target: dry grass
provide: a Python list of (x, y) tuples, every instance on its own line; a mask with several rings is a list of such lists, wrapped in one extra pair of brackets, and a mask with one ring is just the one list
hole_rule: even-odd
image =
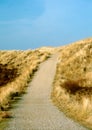
[(43, 47), (36, 49), (42, 52), (50, 52), (48, 53), (53, 54), (61, 50), (61, 47)]
[(33, 50), (21, 51), (17, 51), (13, 50), (11, 51), (0, 51), (0, 119), (1, 117), (5, 118), (10, 117), (7, 111), (6, 113), (6, 110), (8, 110), (11, 104), (11, 103), (15, 96), (18, 96), (25, 92), (26, 89), (30, 80), (31, 80), (34, 73), (38, 68), (40, 63), (47, 59), (50, 55), (50, 53), (44, 51), (42, 52), (38, 50)]
[(92, 129), (92, 39), (86, 39), (88, 40), (83, 40), (66, 46), (61, 50), (57, 66), (56, 76), (55, 77), (53, 85), (52, 98), (53, 101), (59, 108), (61, 110), (68, 116), (78, 121), (82, 124), (91, 129)]

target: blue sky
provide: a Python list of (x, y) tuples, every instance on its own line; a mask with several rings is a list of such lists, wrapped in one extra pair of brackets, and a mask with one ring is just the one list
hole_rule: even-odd
[(23, 49), (21, 50), (37, 48), (43, 46), (61, 46), (78, 40), (90, 37), (92, 37), (92, 0), (0, 0), (0, 50), (5, 49)]

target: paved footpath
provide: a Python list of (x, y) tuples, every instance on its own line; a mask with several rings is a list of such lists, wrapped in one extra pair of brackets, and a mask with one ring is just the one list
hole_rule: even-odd
[(32, 82), (31, 82), (27, 91), (27, 94), (24, 95), (22, 100), (18, 103), (16, 108), (12, 110), (15, 117), (9, 122), (7, 128), (4, 130), (88, 130), (82, 126), (81, 126), (65, 116), (64, 114), (57, 109), (57, 107), (55, 107), (51, 101), (50, 97), (52, 85), (53, 80), (55, 75), (57, 59), (57, 55), (54, 55), (46, 61), (40, 65), (40, 67), (38, 71), (35, 75)]

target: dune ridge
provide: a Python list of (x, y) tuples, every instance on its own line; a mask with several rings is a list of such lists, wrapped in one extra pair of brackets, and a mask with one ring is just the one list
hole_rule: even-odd
[(53, 84), (53, 88), (52, 92), (51, 97), (53, 101), (59, 108), (61, 110), (68, 116), (71, 117), (89, 128), (92, 129), (92, 104), (91, 106), (92, 100), (92, 38), (90, 38), (88, 39), (80, 40), (80, 41), (64, 46), (64, 48), (60, 50), (57, 67), (56, 73)]

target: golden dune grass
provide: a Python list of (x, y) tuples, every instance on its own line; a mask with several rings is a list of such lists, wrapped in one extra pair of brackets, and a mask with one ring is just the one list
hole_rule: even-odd
[(11, 104), (11, 102), (14, 98), (14, 97), (19, 95), (25, 92), (26, 88), (34, 73), (38, 68), (40, 63), (47, 59), (50, 55), (50, 53), (44, 51), (42, 52), (38, 50), (29, 50), (23, 51), (17, 50), (19, 51), (13, 50), (9, 51), (0, 51), (0, 71), (1, 73), (0, 84), (1, 82), (0, 87), (0, 118), (3, 117), (5, 118), (5, 114), (7, 118), (8, 116), (9, 118), (9, 114), (7, 112), (3, 112), (7, 110), (8, 110)]
[(59, 108), (61, 110), (68, 116), (78, 121), (82, 124), (91, 129), (92, 129), (92, 40), (91, 38), (89, 39), (83, 40), (66, 46), (61, 50), (57, 66), (57, 69), (55, 77), (53, 84), (53, 88), (52, 92), (51, 97), (53, 101)]

